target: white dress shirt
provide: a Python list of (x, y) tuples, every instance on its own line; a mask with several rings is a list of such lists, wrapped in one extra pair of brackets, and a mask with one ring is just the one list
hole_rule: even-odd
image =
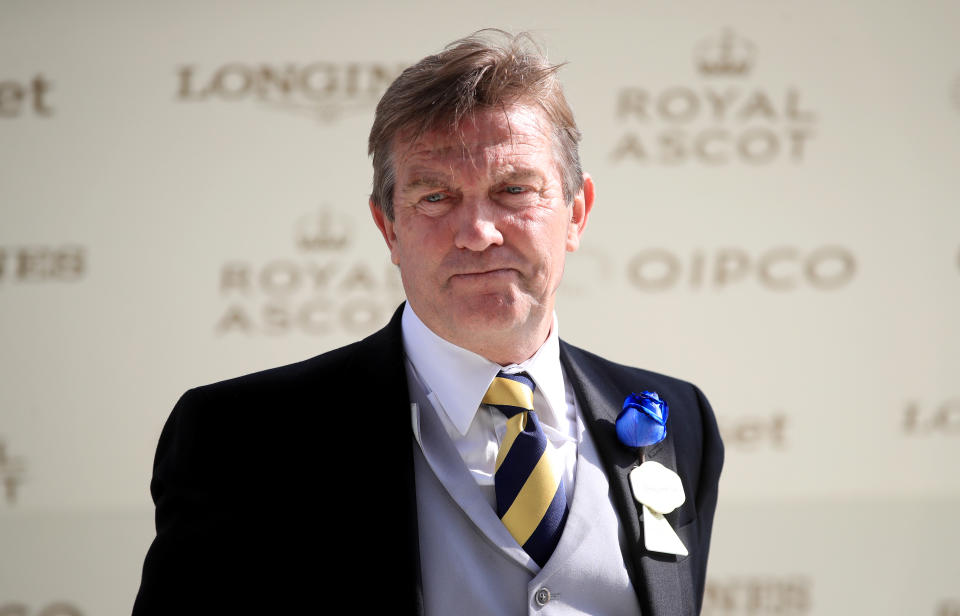
[[(534, 407), (545, 433), (564, 465), (564, 485), (568, 503), (572, 501), (578, 449), (583, 430), (582, 424), (578, 422), (575, 398), (572, 388), (565, 380), (559, 358), (558, 322), (555, 313), (548, 338), (533, 356), (522, 363), (503, 366), (451, 343), (437, 335), (424, 324), (407, 302), (402, 317), (402, 329), (408, 376), (420, 383), (467, 468), (479, 485), (492, 507), (496, 506), (494, 482), (495, 463), (500, 444), (506, 431), (506, 416), (489, 405), (480, 406), (482, 399), (498, 372), (516, 373), (525, 371), (535, 383)], [(414, 407), (412, 420), (416, 437), (421, 446), (419, 408)]]

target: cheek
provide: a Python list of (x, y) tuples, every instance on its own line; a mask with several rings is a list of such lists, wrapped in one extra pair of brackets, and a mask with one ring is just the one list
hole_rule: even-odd
[(416, 224), (412, 221), (408, 221), (397, 230), (397, 239), (391, 252), (391, 257), (394, 264), (399, 265), (410, 275), (417, 277), (423, 277), (432, 264), (440, 262), (445, 253), (442, 238), (442, 230), (435, 224)]
[(549, 238), (541, 237), (537, 240), (529, 241), (524, 250), (524, 255), (531, 265), (531, 271), (535, 277), (542, 280), (544, 284), (551, 284), (562, 275), (563, 265), (566, 252), (564, 242), (557, 243), (557, 238), (554, 236)]
[(521, 233), (525, 239), (527, 249), (531, 257), (535, 257), (546, 266), (551, 266), (558, 261), (562, 261), (568, 246), (568, 225), (564, 219), (552, 215), (539, 217), (526, 221)]

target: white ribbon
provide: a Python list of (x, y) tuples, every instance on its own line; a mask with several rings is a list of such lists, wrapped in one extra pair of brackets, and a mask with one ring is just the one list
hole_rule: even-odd
[(643, 512), (645, 547), (651, 551), (687, 556), (688, 551), (679, 537), (664, 516), (673, 511), (685, 502), (685, 496), (681, 480), (675, 472), (654, 461), (647, 461), (631, 471), (629, 477), (631, 488), (635, 499), (643, 505)]

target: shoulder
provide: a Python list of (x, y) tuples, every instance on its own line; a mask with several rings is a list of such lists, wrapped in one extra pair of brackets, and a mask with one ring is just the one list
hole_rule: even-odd
[[(722, 464), (723, 450), (715, 415), (706, 397), (697, 386), (688, 381), (663, 374), (610, 361), (595, 354), (561, 341), (561, 361), (574, 390), (581, 401), (612, 424), (629, 394), (647, 391), (656, 392), (669, 406), (671, 432), (679, 450), (687, 452), (700, 452), (718, 469)], [(689, 459), (684, 462), (698, 464), (699, 460)]]
[(686, 380), (660, 373), (615, 362), (561, 340), (561, 355), (565, 360), (565, 364), (573, 379), (587, 379), (598, 387), (623, 390), (625, 395), (629, 393), (644, 390), (655, 390), (662, 394), (671, 393), (683, 398), (693, 397), (702, 398), (703, 394), (694, 384)]
[(244, 375), (191, 389), (183, 396), (190, 398), (243, 404), (266, 398), (276, 401), (296, 399), (303, 396), (322, 392), (326, 395), (349, 388), (353, 383), (367, 378), (368, 374), (381, 372), (384, 365), (396, 365), (402, 370), (402, 338), (395, 319), (384, 328), (359, 341), (329, 351), (305, 360)]
[(405, 392), (402, 339), (399, 328), (392, 320), (388, 326), (359, 341), (292, 364), (272, 368), (190, 389), (180, 398), (167, 421), (166, 432), (190, 431), (200, 434), (215, 431), (223, 438), (226, 432), (273, 431), (320, 421), (336, 421), (343, 413), (327, 413), (333, 409), (351, 408), (355, 401), (373, 389)]
[[(208, 469), (211, 474), (230, 475), (229, 465), (241, 459), (268, 468), (276, 467), (276, 460), (285, 460), (316, 449), (317, 435), (350, 427), (350, 410), (374, 398), (373, 391), (388, 392), (398, 398), (407, 396), (402, 354), (402, 338), (392, 324), (360, 341), (302, 361), (190, 389), (181, 396), (165, 423), (157, 448), (155, 471), (175, 469)], [(378, 393), (377, 400), (389, 397)]]

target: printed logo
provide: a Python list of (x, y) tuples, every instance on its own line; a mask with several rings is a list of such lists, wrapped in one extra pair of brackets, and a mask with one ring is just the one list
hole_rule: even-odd
[(786, 448), (787, 442), (786, 434), (787, 430), (787, 415), (781, 412), (776, 412), (767, 416), (748, 416), (733, 418), (725, 418), (720, 423), (720, 430), (725, 445), (730, 448), (746, 452), (758, 451), (762, 449), (782, 450)]
[(3, 485), (5, 503), (11, 505), (15, 504), (17, 496), (17, 491), (23, 480), (26, 470), (25, 462), (22, 457), (16, 457), (9, 455), (6, 441), (0, 440), (0, 481)]
[(40, 610), (36, 611), (32, 611), (28, 606), (22, 603), (12, 603), (0, 604), (0, 616), (83, 616), (83, 612), (78, 608), (71, 604), (63, 602), (57, 602), (48, 605)]
[(675, 165), (694, 163), (717, 166), (735, 163), (762, 165), (778, 162), (801, 163), (806, 155), (808, 142), (815, 134), (816, 114), (806, 106), (801, 90), (795, 86), (775, 90), (749, 79), (757, 61), (756, 45), (728, 29), (718, 36), (704, 40), (695, 46), (694, 65), (698, 79), (684, 84), (659, 87), (631, 86), (620, 88), (615, 106), (615, 117), (624, 130), (609, 154), (612, 162)]
[(637, 290), (654, 292), (686, 287), (693, 290), (720, 290), (750, 281), (768, 290), (785, 292), (805, 288), (821, 290), (835, 290), (849, 284), (856, 274), (856, 260), (849, 250), (840, 246), (824, 246), (810, 250), (789, 246), (779, 246), (753, 253), (737, 248), (722, 248), (711, 251), (695, 249), (689, 256), (664, 248), (650, 248), (638, 252), (627, 260), (627, 278)]
[(177, 68), (177, 82), (176, 99), (183, 102), (221, 101), (226, 102), (255, 101), (269, 108), (310, 116), (322, 122), (333, 122), (349, 112), (364, 111), (372, 108), (392, 82), (407, 65), (398, 63), (322, 62), (309, 63), (262, 64), (228, 63), (211, 70), (192, 65), (183, 65)]
[(937, 404), (923, 403), (915, 400), (908, 402), (903, 412), (902, 427), (904, 433), (911, 436), (923, 436), (939, 434), (944, 435), (960, 435), (960, 398), (952, 398)]
[(65, 246), (46, 246), (0, 247), (0, 282), (72, 282), (82, 278), (86, 270), (86, 251), (83, 247), (72, 245)]
[(50, 107), (48, 95), (52, 84), (39, 73), (31, 79), (26, 81), (8, 80), (0, 82), (0, 118), (12, 118), (27, 114), (31, 114), (42, 117), (50, 117), (54, 110)]
[(337, 217), (329, 208), (321, 208), (316, 212), (301, 216), (295, 223), (295, 237), (294, 241), (296, 248), (304, 252), (343, 251), (347, 248), (352, 230), (351, 221), (343, 216)]
[(774, 577), (743, 577), (724, 579), (707, 579), (702, 612), (703, 616), (722, 616), (772, 614), (787, 616), (796, 616), (810, 614), (813, 601), (812, 581), (802, 576)]
[(404, 298), (398, 271), (387, 259), (354, 254), (351, 244), (353, 219), (322, 206), (316, 211), (297, 218), (293, 225), (293, 252), (259, 263), (236, 259), (225, 262), (220, 270), (219, 293), (226, 305), (215, 325), (215, 332), (223, 335), (246, 334), (281, 335), (295, 333), (322, 335), (343, 331), (356, 335), (368, 333), (381, 326)]

